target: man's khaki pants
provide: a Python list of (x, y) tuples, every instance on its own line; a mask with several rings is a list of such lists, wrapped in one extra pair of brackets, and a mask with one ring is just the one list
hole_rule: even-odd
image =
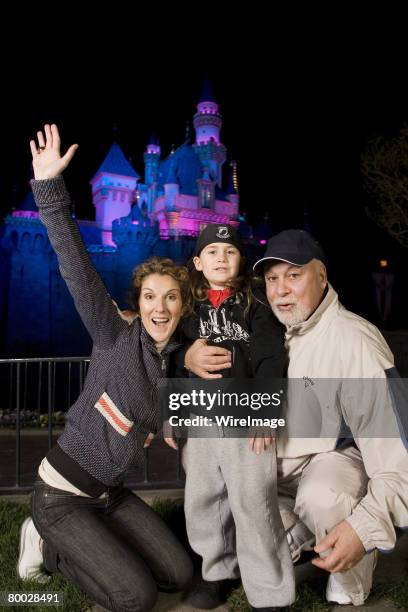
[[(355, 447), (351, 446), (346, 449), (293, 458), (278, 459), (278, 490), (280, 511), (286, 532), (292, 535), (293, 546), (300, 552), (302, 548), (302, 541), (307, 544), (313, 543), (313, 534), (316, 542), (320, 541), (331, 529), (351, 514), (352, 510), (366, 493), (368, 479), (360, 453)], [(330, 574), (326, 594), (328, 599), (339, 602), (338, 595), (349, 597), (354, 605), (362, 605), (371, 590), (374, 565), (374, 552), (367, 554), (353, 569), (340, 573)]]

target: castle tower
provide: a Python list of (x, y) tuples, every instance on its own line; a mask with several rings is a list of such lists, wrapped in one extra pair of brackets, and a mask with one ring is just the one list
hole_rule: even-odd
[(93, 200), (96, 211), (96, 222), (102, 231), (102, 241), (104, 245), (114, 245), (112, 238), (112, 224), (113, 220), (126, 216), (129, 214), (135, 195), (136, 184), (140, 177), (126, 158), (122, 150), (118, 144), (114, 143), (108, 153), (102, 164), (90, 182), (92, 188)]
[(176, 163), (175, 158), (173, 153), (170, 158), (170, 164), (168, 174), (164, 185), (164, 189), (165, 205), (166, 211), (175, 211), (177, 198), (179, 194), (179, 184), (177, 176), (176, 167)]
[(158, 176), (161, 150), (158, 139), (152, 135), (149, 140), (144, 156), (145, 172), (145, 188), (147, 191), (146, 200), (149, 213), (152, 211), (154, 203), (157, 197), (158, 193), (157, 187), (158, 183)]
[(197, 106), (197, 112), (194, 116), (193, 122), (196, 134), (196, 139), (194, 147), (198, 156), (203, 166), (208, 168), (211, 179), (220, 187), (222, 182), (222, 165), (226, 158), (226, 149), (220, 140), (220, 132), (222, 125), (222, 118), (218, 111), (219, 107), (211, 90), (208, 80), (206, 80), (200, 100)]
[(159, 238), (159, 230), (158, 223), (152, 224), (147, 213), (147, 208), (144, 204), (141, 209), (135, 202), (128, 216), (114, 220), (112, 226), (112, 238), (118, 249), (116, 256), (116, 291), (115, 293), (124, 305), (126, 294), (131, 284), (132, 274), (133, 269), (139, 264), (151, 257), (152, 249)]
[(148, 142), (146, 150), (144, 154), (145, 172), (145, 183), (148, 187), (153, 183), (157, 183), (158, 177), (158, 170), (159, 166), (161, 149), (157, 137), (151, 136)]

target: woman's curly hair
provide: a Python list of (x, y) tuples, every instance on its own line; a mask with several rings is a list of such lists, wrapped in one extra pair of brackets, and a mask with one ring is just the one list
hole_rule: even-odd
[(128, 301), (134, 311), (139, 314), (139, 301), (141, 289), (143, 282), (151, 274), (168, 275), (178, 282), (180, 289), (183, 307), (182, 312), (183, 317), (191, 313), (192, 307), (192, 303), (190, 287), (190, 278), (186, 267), (177, 265), (172, 259), (159, 257), (155, 256), (139, 265), (133, 270), (132, 277), (132, 283), (131, 288), (128, 293)]

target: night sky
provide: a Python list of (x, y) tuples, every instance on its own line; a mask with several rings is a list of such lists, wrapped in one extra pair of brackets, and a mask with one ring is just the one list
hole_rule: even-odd
[(294, 54), (288, 41), (279, 47), (264, 39), (262, 46), (250, 45), (241, 32), (222, 43), (201, 45), (193, 32), (179, 45), (162, 41), (152, 25), (152, 37), (141, 45), (110, 39), (76, 49), (75, 55), (60, 50), (39, 67), (30, 57), (3, 76), (8, 94), (3, 107), (3, 136), (10, 145), (3, 154), (0, 200), (2, 217), (24, 196), (30, 176), (29, 140), (45, 121), (58, 123), (65, 146), (78, 141), (80, 148), (66, 176), (75, 203), (77, 217), (93, 219), (89, 181), (103, 160), (115, 137), (139, 174), (143, 176), (143, 155), (148, 137), (153, 132), (160, 140), (163, 155), (183, 142), (186, 122), (192, 119), (201, 90), (204, 74), (209, 78), (224, 121), (221, 136), (230, 156), (237, 160), (241, 202), (240, 208), (254, 224), (268, 213), (274, 232), (289, 227), (302, 227), (306, 214), (313, 231), (328, 252), (332, 277), (347, 305), (367, 315), (372, 271), (380, 257), (388, 257), (396, 271), (405, 269), (408, 253), (368, 219), (364, 211), (369, 200), (363, 189), (359, 158), (369, 140), (378, 135), (393, 137), (408, 120), (408, 53), (389, 47), (384, 51), (383, 41), (374, 37), (354, 55), (347, 55), (346, 31), (339, 37), (334, 49), (326, 47), (330, 34), (314, 49), (300, 46)]

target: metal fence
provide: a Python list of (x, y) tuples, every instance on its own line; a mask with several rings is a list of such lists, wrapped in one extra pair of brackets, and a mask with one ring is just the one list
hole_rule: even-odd
[[(63, 427), (65, 413), (74, 402), (83, 388), (90, 359), (81, 357), (60, 358), (0, 359), (0, 493), (19, 493), (31, 490), (37, 473), (39, 463), (55, 442)], [(145, 463), (143, 467), (134, 469), (126, 474), (125, 483), (132, 488), (141, 489), (158, 489), (184, 487), (180, 455), (166, 445), (163, 440), (158, 439), (145, 451)]]
[[(40, 461), (55, 442), (61, 430), (63, 416), (78, 396), (83, 387), (90, 359), (81, 357), (59, 358), (0, 359), (0, 493), (16, 493), (31, 490)], [(163, 440), (155, 440), (152, 446), (145, 450), (145, 465), (141, 468), (136, 468), (126, 475), (126, 484), (132, 488), (141, 489), (157, 488), (158, 489), (184, 487), (184, 480), (179, 453), (167, 447)], [(384, 334), (394, 354), (397, 367), (401, 376), (408, 377), (408, 332), (404, 330)]]

